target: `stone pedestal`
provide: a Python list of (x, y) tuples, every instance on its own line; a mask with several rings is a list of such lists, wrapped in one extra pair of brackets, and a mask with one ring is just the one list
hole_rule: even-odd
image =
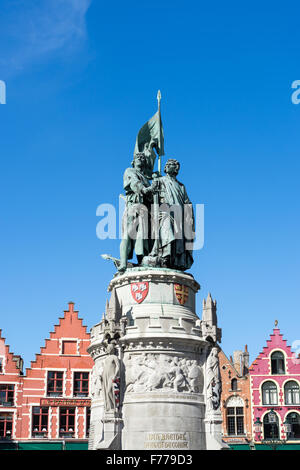
[[(121, 366), (120, 379), (120, 400), (114, 416), (115, 422), (108, 428), (107, 413), (103, 413), (103, 397), (100, 390), (93, 390), (91, 421), (90, 449), (113, 448), (108, 442), (113, 438), (115, 443), (119, 440), (119, 449), (126, 450), (153, 449), (158, 450), (191, 450), (219, 448), (223, 447), (218, 419), (215, 411), (213, 416), (207, 416), (207, 399), (206, 368), (207, 358), (217, 338), (208, 337), (208, 332), (217, 332), (216, 325), (211, 325), (206, 321), (203, 325), (196, 313), (195, 296), (200, 287), (191, 274), (168, 269), (150, 268), (133, 268), (114, 278), (108, 285), (112, 295), (106, 318), (92, 328), (90, 352), (95, 361), (95, 369), (101, 375), (101, 367), (106, 356), (104, 344), (115, 339), (118, 345)], [(115, 424), (122, 419), (122, 426)]]
[(118, 413), (114, 412), (110, 412), (103, 415), (102, 421), (103, 425), (103, 433), (102, 438), (96, 445), (97, 450), (103, 449), (107, 449), (118, 450), (121, 448), (121, 431), (122, 419), (120, 418)]

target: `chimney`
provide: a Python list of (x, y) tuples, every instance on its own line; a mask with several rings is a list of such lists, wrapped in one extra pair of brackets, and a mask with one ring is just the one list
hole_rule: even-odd
[(23, 360), (21, 356), (19, 355), (15, 355), (13, 356), (13, 360), (16, 364), (16, 367), (19, 369), (20, 373), (20, 375), (23, 375)]
[(235, 350), (233, 353), (233, 364), (235, 368), (239, 375), (242, 375), (242, 360), (243, 352), (240, 350)]
[(248, 373), (249, 369), (249, 354), (247, 345), (245, 345), (245, 349), (242, 356), (242, 375), (246, 375)]

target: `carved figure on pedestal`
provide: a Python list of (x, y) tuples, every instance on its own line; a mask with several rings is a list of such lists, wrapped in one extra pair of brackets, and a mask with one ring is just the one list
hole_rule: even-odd
[(207, 367), (206, 371), (207, 377), (207, 383), (206, 387), (207, 391), (207, 410), (217, 410), (220, 406), (220, 399), (221, 397), (222, 385), (219, 365), (218, 348), (214, 346), (211, 350), (207, 360)]
[(92, 369), (91, 376), (91, 396), (94, 398), (98, 398), (100, 395), (102, 388), (102, 379), (103, 369), (101, 365), (97, 364), (95, 364)]
[(103, 386), (104, 408), (106, 412), (114, 411), (116, 407), (115, 392), (115, 386), (114, 384), (117, 379), (119, 379), (120, 366), (120, 362), (117, 356), (117, 352), (114, 341), (113, 341), (107, 345), (107, 352), (108, 356), (104, 359), (103, 367), (102, 382)]

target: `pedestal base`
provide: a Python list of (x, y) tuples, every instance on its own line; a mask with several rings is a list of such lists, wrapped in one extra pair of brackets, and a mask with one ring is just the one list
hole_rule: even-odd
[[(196, 314), (195, 297), (200, 286), (191, 275), (167, 269), (149, 269), (133, 268), (114, 278), (109, 285), (116, 307), (115, 316), (111, 324), (111, 332), (123, 323), (123, 331), (118, 340), (120, 361), (122, 365), (121, 376), (120, 415), (125, 426), (119, 430), (121, 437), (119, 448), (125, 450), (153, 449), (170, 450), (198, 450), (222, 448), (221, 429), (217, 422), (206, 421), (206, 361), (213, 344), (203, 336), (201, 322)], [(91, 421), (95, 434), (90, 436), (91, 448), (102, 449), (117, 445), (115, 437), (115, 427), (104, 419), (103, 439), (96, 435), (101, 405), (99, 399), (93, 399)], [(108, 315), (106, 319), (92, 329), (92, 339), (89, 351), (95, 361), (96, 365), (100, 371), (106, 355), (102, 345), (105, 340), (110, 340), (107, 328), (110, 320)], [(102, 443), (95, 445), (97, 441)]]
[(102, 420), (103, 424), (103, 438), (95, 447), (96, 450), (117, 450), (121, 449), (121, 430), (122, 420), (113, 412), (111, 413), (106, 413)]

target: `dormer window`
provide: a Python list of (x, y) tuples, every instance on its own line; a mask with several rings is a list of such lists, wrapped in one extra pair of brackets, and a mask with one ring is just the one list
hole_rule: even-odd
[(285, 360), (284, 355), (283, 353), (279, 351), (275, 351), (271, 356), (271, 373), (272, 375), (279, 374), (285, 374)]

